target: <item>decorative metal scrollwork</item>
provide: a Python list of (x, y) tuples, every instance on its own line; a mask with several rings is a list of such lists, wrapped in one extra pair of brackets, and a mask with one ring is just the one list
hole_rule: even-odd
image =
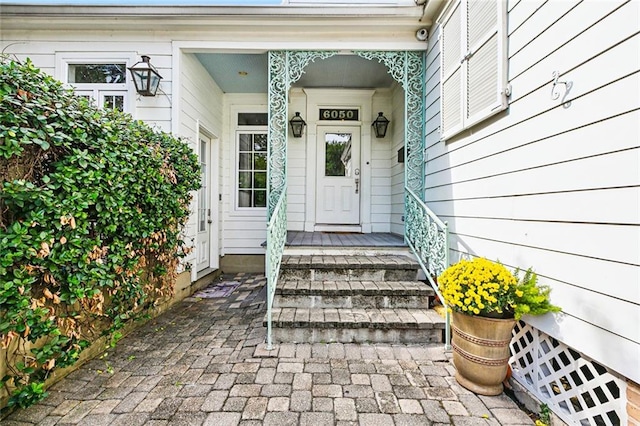
[(442, 273), (448, 266), (448, 249), (447, 236), (448, 232), (447, 225), (435, 216), (421, 200), (419, 200), (416, 194), (408, 190), (405, 198), (406, 212), (406, 228), (405, 232), (407, 241), (414, 251), (419, 260), (425, 267), (429, 280), (433, 281), (432, 277), (436, 277)]
[(267, 191), (268, 195), (267, 210), (267, 220), (271, 218), (286, 182), (286, 148), (287, 126), (287, 102), (289, 86), (287, 72), (287, 51), (269, 51), (269, 74), (268, 91), (269, 117), (268, 140), (268, 161), (267, 170), (268, 180)]
[(270, 351), (272, 347), (272, 310), (274, 297), (284, 249), (287, 235), (287, 195), (285, 186), (282, 191), (280, 198), (276, 204), (273, 215), (269, 221), (267, 227), (267, 250), (265, 258), (266, 265), (265, 266), (267, 281), (267, 347)]

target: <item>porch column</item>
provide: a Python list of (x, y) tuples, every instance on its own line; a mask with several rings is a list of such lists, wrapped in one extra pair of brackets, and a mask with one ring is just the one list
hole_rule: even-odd
[(279, 199), (286, 186), (287, 129), (288, 103), (288, 93), (290, 85), (288, 81), (287, 64), (287, 51), (269, 51), (268, 56), (268, 136), (267, 151), (268, 155), (267, 164), (267, 222), (271, 219)]
[(287, 155), (288, 97), (291, 84), (298, 80), (307, 64), (318, 58), (326, 58), (332, 56), (336, 52), (306, 52), (270, 51), (268, 55), (268, 103), (269, 112), (268, 116), (267, 155), (267, 242), (265, 260), (265, 270), (267, 278), (267, 349), (272, 350), (272, 307), (287, 234), (287, 206), (286, 202), (287, 180)]
[(317, 59), (325, 59), (338, 53), (331, 51), (269, 51), (268, 58), (268, 70), (269, 74), (268, 91), (269, 124), (268, 128), (267, 195), (267, 221), (271, 219), (279, 199), (286, 187), (287, 165), (288, 107), (289, 88), (303, 75), (305, 66)]
[(403, 86), (405, 97), (405, 129), (404, 133), (405, 139), (405, 186), (424, 199), (424, 77), (425, 73), (424, 52), (420, 51), (386, 52), (356, 51), (355, 54), (369, 60), (375, 59), (386, 66), (390, 75)]

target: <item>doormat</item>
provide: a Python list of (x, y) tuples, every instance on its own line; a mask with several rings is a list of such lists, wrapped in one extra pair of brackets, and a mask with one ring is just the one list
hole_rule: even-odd
[(240, 282), (234, 281), (228, 281), (226, 282), (222, 282), (214, 286), (206, 288), (194, 294), (193, 297), (202, 298), (221, 298), (226, 297), (232, 293), (240, 284)]

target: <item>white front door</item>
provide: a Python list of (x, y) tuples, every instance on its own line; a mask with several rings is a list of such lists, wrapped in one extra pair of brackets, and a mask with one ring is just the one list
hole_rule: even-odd
[(360, 194), (361, 190), (360, 157), (360, 128), (355, 126), (320, 126), (317, 132), (317, 168), (316, 191), (316, 224), (344, 225), (360, 225)]
[(198, 194), (198, 225), (196, 256), (197, 256), (196, 267), (197, 272), (210, 267), (211, 239), (211, 223), (212, 225), (211, 209), (210, 167), (209, 163), (211, 148), (211, 139), (200, 134), (200, 147), (199, 151), (201, 170), (201, 187)]

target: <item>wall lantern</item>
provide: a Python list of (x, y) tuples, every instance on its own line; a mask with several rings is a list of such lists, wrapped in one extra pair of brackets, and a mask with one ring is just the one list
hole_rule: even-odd
[(383, 116), (383, 112), (379, 112), (377, 117), (375, 121), (373, 121), (372, 126), (374, 130), (376, 138), (384, 138), (386, 134), (389, 122), (387, 118)]
[(159, 86), (160, 81), (162, 77), (157, 71), (155, 67), (150, 62), (150, 57), (143, 55), (142, 60), (138, 62), (131, 67), (128, 68), (134, 81), (137, 93), (143, 96), (155, 96)]
[(298, 138), (302, 137), (305, 126), (306, 128), (306, 123), (301, 116), (299, 112), (296, 112), (295, 115), (289, 122), (292, 132), (294, 138)]

